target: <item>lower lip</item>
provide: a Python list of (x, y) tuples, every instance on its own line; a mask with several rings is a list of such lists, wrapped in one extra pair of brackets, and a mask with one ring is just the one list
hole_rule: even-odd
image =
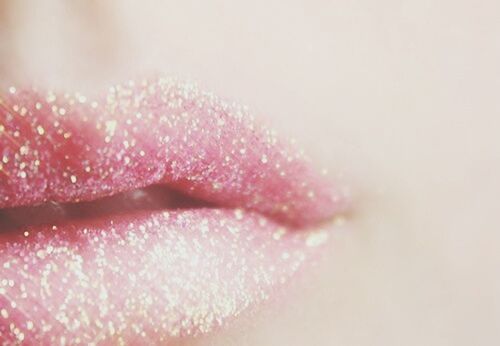
[(181, 336), (194, 335), (214, 330), (268, 298), (315, 259), (328, 240), (330, 232), (324, 229), (297, 232), (286, 228), (260, 215), (240, 210), (202, 208), (193, 210), (143, 212), (133, 215), (109, 217), (93, 221), (91, 226), (84, 221), (58, 227), (38, 227), (15, 235), (3, 234), (0, 239), (0, 255), (2, 259), (0, 287), (0, 336), (7, 341), (27, 340), (31, 342), (55, 344), (65, 340), (98, 341), (165, 340)]

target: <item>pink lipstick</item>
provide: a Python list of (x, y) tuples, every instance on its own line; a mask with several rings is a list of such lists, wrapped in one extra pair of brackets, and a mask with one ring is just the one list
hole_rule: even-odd
[[(42, 222), (3, 222), (11, 227), (0, 234), (0, 339), (10, 341), (26, 340), (42, 344), (88, 342), (157, 342), (181, 336), (194, 335), (214, 330), (263, 301), (311, 262), (328, 238), (328, 222), (345, 210), (347, 205), (345, 192), (314, 170), (296, 148), (256, 122), (246, 108), (225, 101), (190, 84), (164, 78), (153, 78), (114, 86), (94, 100), (78, 93), (43, 92), (35, 88), (10, 88), (0, 99), (0, 206), (4, 220), (20, 218), (37, 205), (50, 203), (58, 207), (59, 218), (42, 217)], [(150, 210), (128, 210), (124, 212), (94, 213), (104, 205), (101, 201), (125, 194), (126, 205), (134, 190), (149, 196), (155, 196), (153, 185), (169, 189), (198, 202), (182, 208), (168, 208), (154, 200)], [(73, 218), (70, 214), (82, 204), (94, 212), (85, 218)]]

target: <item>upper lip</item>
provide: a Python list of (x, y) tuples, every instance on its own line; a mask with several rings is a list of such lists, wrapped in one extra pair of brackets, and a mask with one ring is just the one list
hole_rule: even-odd
[(152, 81), (114, 86), (105, 95), (92, 101), (79, 94), (67, 94), (42, 93), (32, 90), (13, 90), (2, 102), (1, 112), (3, 121), (0, 133), (0, 208), (39, 204), (46, 201), (71, 202), (91, 200), (159, 182), (194, 197), (221, 205), (251, 209), (295, 225), (312, 224), (329, 218), (345, 206), (345, 194), (309, 166), (292, 144), (278, 139), (273, 132), (256, 124), (245, 108), (224, 101), (209, 93), (200, 92), (189, 83), (175, 83), (169, 79), (159, 78)]
[[(278, 139), (274, 133), (259, 125), (252, 119), (246, 108), (222, 100), (209, 93), (202, 92), (191, 84), (160, 77), (114, 86), (102, 96), (92, 100), (78, 93), (66, 93), (40, 92), (33, 88), (18, 89), (12, 88), (0, 101), (0, 209), (38, 205), (49, 201), (60, 203), (90, 201), (155, 184), (162, 184), (185, 195), (226, 208), (240, 208), (249, 210), (241, 224), (241, 233), (254, 232), (247, 240), (255, 243), (254, 237), (258, 239), (256, 252), (266, 253), (264, 263), (280, 251), (302, 251), (301, 241), (306, 235), (293, 235), (276, 249), (263, 244), (274, 236), (256, 233), (251, 228), (259, 224), (258, 220), (270, 220), (263, 229), (267, 232), (282, 226), (289, 228), (313, 228), (344, 211), (348, 203), (344, 190), (330, 183), (326, 177), (312, 168), (291, 143)], [(241, 218), (239, 212), (233, 216), (223, 211), (219, 213), (186, 214), (196, 223), (219, 218), (239, 225)], [(251, 256), (237, 234), (234, 239), (221, 238), (221, 244), (242, 246), (240, 256)], [(16, 255), (19, 247), (0, 244), (0, 261)], [(137, 216), (134, 222), (148, 224), (159, 217), (147, 214)], [(52, 248), (62, 243), (44, 239), (40, 242)], [(276, 273), (291, 273), (297, 270), (294, 265)], [(113, 220), (105, 219), (98, 228), (115, 224)], [(21, 249), (26, 252), (32, 249), (30, 243), (22, 243)], [(122, 218), (116, 224), (128, 225), (131, 219)], [(61, 239), (65, 240), (70, 228), (62, 230)], [(78, 232), (86, 227), (75, 226)], [(171, 236), (176, 238), (177, 232), (173, 230)], [(43, 233), (43, 227), (34, 231)], [(277, 276), (276, 282), (285, 279)]]

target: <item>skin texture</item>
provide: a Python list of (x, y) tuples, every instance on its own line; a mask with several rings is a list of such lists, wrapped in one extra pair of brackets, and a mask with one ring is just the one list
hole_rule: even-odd
[(500, 240), (497, 197), (500, 193), (500, 153), (498, 147), (500, 75), (499, 5), (494, 1), (376, 2), (363, 1), (328, 4), (317, 1), (267, 1), (236, 2), (232, 1), (167, 3), (163, 2), (121, 2), (1, 1), (0, 16), (0, 83), (5, 86), (35, 79), (40, 84), (81, 89), (90, 93), (95, 87), (153, 70), (195, 80), (219, 94), (248, 104), (283, 134), (293, 134), (317, 162), (348, 177), (355, 195), (352, 231), (339, 235), (330, 256), (291, 299), (277, 310), (264, 312), (251, 321), (239, 321), (233, 329), (191, 342), (204, 345), (301, 345), (305, 344), (378, 345), (490, 344), (499, 340), (500, 302), (496, 295), (500, 288), (498, 244)]

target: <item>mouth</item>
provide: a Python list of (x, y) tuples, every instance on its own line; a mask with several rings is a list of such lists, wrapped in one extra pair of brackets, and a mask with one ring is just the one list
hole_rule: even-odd
[(271, 131), (257, 123), (246, 108), (225, 101), (188, 83), (158, 77), (114, 86), (95, 99), (76, 93), (43, 92), (34, 88), (10, 88), (0, 98), (0, 340), (18, 342), (23, 340), (40, 343), (159, 342), (179, 337), (199, 335), (222, 327), (241, 314), (253, 311), (261, 303), (269, 299), (312, 263), (327, 242), (334, 218), (347, 211), (348, 201), (344, 188), (331, 184), (323, 173), (316, 171), (291, 142), (281, 140)]

